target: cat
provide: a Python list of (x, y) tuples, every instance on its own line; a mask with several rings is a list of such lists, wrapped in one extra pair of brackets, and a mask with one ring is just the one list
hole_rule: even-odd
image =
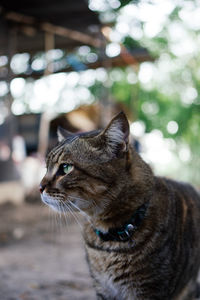
[(54, 209), (61, 212), (71, 210), (84, 212), (87, 217), (84, 225), (83, 234), (85, 244), (86, 256), (96, 292), (97, 299), (112, 300), (188, 300), (195, 299), (197, 291), (197, 279), (200, 262), (200, 195), (191, 185), (156, 176), (155, 177), (151, 169), (129, 143), (129, 124), (125, 114), (121, 112), (113, 118), (105, 129), (90, 132), (74, 134), (68, 132), (61, 128), (58, 129), (59, 144), (47, 155), (47, 172), (42, 181), (40, 187), (42, 201)]

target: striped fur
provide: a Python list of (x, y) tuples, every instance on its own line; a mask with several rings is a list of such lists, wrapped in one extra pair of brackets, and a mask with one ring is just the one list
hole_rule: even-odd
[[(154, 176), (151, 169), (128, 143), (129, 125), (124, 114), (120, 113), (110, 123), (105, 130), (77, 135), (73, 138), (67, 139), (63, 131), (59, 134), (60, 144), (50, 152), (47, 158), (47, 173), (41, 183), (43, 201), (55, 209), (62, 211), (76, 207), (87, 215), (87, 220), (84, 225), (83, 235), (85, 242), (86, 256), (98, 299), (111, 300), (189, 300), (195, 299), (197, 286), (196, 282), (200, 263), (200, 235), (199, 231), (200, 217), (200, 197), (197, 191), (190, 185)], [(119, 227), (126, 223), (137, 209), (148, 200), (149, 204), (145, 218), (130, 240), (126, 242), (108, 241), (102, 241), (95, 232), (94, 227), (106, 233), (111, 228)], [(65, 176), (59, 171), (63, 163), (74, 164), (74, 170)]]

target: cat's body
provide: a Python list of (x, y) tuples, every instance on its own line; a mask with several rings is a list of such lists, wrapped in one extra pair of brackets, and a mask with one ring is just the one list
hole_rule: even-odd
[[(101, 299), (121, 299), (170, 300), (174, 299), (186, 300), (193, 299), (191, 292), (195, 296), (196, 286), (196, 279), (199, 267), (200, 259), (199, 227), (200, 217), (200, 205), (198, 196), (190, 186), (186, 186), (160, 178), (155, 178), (155, 183), (154, 190), (149, 199), (150, 203), (146, 217), (140, 227), (133, 233), (133, 239), (125, 243), (119, 242), (104, 242), (97, 238), (90, 225), (85, 230), (86, 249), (91, 272), (93, 278), (96, 283), (96, 289), (100, 295), (104, 295)], [(184, 292), (183, 287), (187, 287), (186, 296), (182, 295)], [(193, 282), (189, 281), (192, 277)]]
[(85, 242), (86, 254), (98, 299), (111, 300), (195, 300), (197, 276), (200, 264), (200, 234), (199, 230), (200, 218), (200, 195), (189, 185), (180, 183), (163, 178), (155, 177), (149, 167), (128, 143), (129, 127), (125, 115), (122, 113), (113, 119), (105, 130), (81, 135), (68, 135), (67, 139), (62, 139), (63, 131), (60, 135), (61, 143), (50, 152), (47, 161), (48, 169), (41, 186), (42, 199), (47, 204), (58, 210), (67, 210), (67, 205), (71, 208), (77, 207), (87, 214), (89, 221), (85, 221), (83, 233)]

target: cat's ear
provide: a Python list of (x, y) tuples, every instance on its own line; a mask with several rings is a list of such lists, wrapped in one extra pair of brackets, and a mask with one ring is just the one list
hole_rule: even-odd
[(73, 134), (59, 126), (58, 125), (57, 131), (57, 135), (59, 143), (60, 142), (64, 140), (73, 136)]
[(126, 152), (128, 151), (129, 129), (129, 124), (126, 115), (123, 113), (125, 112), (121, 112), (113, 118), (103, 132), (103, 134), (106, 138), (106, 145), (112, 153), (117, 153), (118, 151), (122, 152)]

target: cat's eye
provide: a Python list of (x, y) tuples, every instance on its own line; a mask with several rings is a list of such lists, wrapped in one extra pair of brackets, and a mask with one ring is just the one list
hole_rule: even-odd
[(62, 169), (65, 174), (67, 174), (71, 172), (73, 168), (73, 165), (71, 164), (66, 164), (68, 163), (62, 165)]
[(63, 176), (68, 174), (72, 171), (74, 167), (73, 164), (68, 163), (64, 163), (60, 165), (57, 171), (56, 175), (59, 176)]

